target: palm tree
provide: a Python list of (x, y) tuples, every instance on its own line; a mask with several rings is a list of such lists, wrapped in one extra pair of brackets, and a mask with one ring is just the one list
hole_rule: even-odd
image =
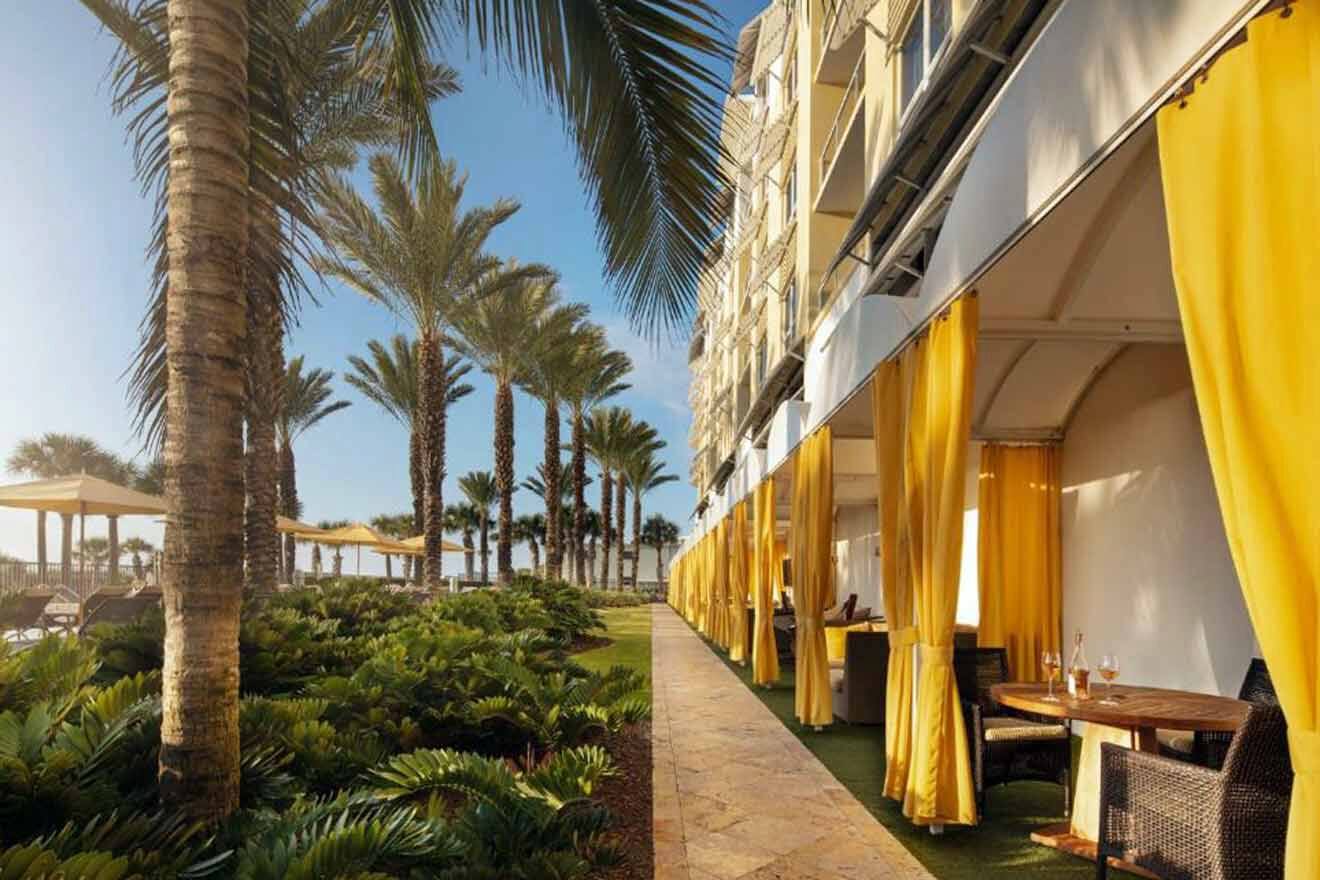
[[(333, 549), (332, 570), (332, 576), (338, 579), (342, 574), (342, 545), (329, 545)], [(316, 524), (318, 529), (325, 531), (330, 531), (344, 527), (350, 524), (348, 520), (321, 520)], [(321, 561), (320, 544), (314, 543), (313, 548), (313, 571), (319, 576), (321, 569)]]
[(464, 549), (465, 565), (465, 580), (471, 582), (475, 580), (475, 557), (474, 534), (481, 526), (483, 519), (481, 512), (471, 503), (461, 503), (448, 506), (445, 510), (445, 531), (460, 533)]
[(656, 576), (658, 589), (663, 593), (665, 581), (663, 563), (663, 553), (665, 548), (676, 543), (679, 537), (679, 526), (660, 514), (654, 514), (647, 518), (642, 528), (642, 540), (646, 545), (654, 548), (656, 552)]
[[(616, 557), (617, 583), (619, 590), (625, 585), (625, 553), (624, 549), (627, 520), (627, 493), (630, 485), (629, 468), (635, 458), (653, 453), (665, 445), (658, 437), (657, 431), (645, 421), (634, 421), (629, 418), (623, 431), (617, 438), (617, 444), (613, 452), (617, 475), (616, 534), (619, 552)], [(635, 533), (634, 538), (634, 555), (638, 547)]]
[[(417, 416), (419, 404), (418, 359), (418, 345), (400, 334), (393, 337), (388, 348), (378, 340), (369, 340), (368, 345), (371, 361), (353, 355), (348, 358), (352, 371), (344, 377), (356, 389), (387, 412), (409, 430), (409, 468), (413, 502), (413, 520), (410, 535), (421, 534), (424, 528), (425, 487), (423, 480), (421, 421)], [(455, 403), (473, 392), (473, 386), (461, 381), (473, 368), (459, 356), (453, 355), (440, 359), (440, 384), (445, 412)]]
[(628, 458), (623, 468), (623, 472), (632, 491), (633, 503), (633, 562), (632, 577), (634, 588), (637, 586), (640, 563), (640, 553), (643, 535), (642, 503), (645, 495), (658, 487), (678, 480), (677, 475), (665, 473), (665, 465), (655, 457), (655, 452), (665, 444), (657, 440), (660, 446), (640, 448)]
[(470, 505), (474, 508), (478, 518), (481, 563), (480, 580), (482, 584), (489, 584), (489, 530), (491, 525), (490, 510), (499, 501), (499, 494), (495, 478), (489, 471), (472, 471), (459, 478), (458, 486)]
[(110, 546), (107, 538), (99, 536), (93, 536), (82, 541), (79, 548), (73, 552), (75, 557), (80, 562), (87, 561), (95, 565), (107, 561), (110, 556)]
[(142, 556), (155, 553), (155, 547), (149, 542), (139, 537), (132, 537), (124, 541), (121, 545), (121, 553), (131, 554), (131, 562), (135, 580), (142, 581), (145, 571)]
[(513, 281), (496, 288), (457, 318), (451, 344), (491, 376), (496, 384), (493, 444), (494, 473), (498, 494), (497, 572), (501, 583), (508, 583), (512, 577), (512, 495), (514, 491), (514, 406), (513, 386), (527, 376), (542, 344), (542, 334), (547, 326), (555, 329), (547, 331), (551, 338), (568, 331), (585, 313), (585, 306), (559, 306), (559, 292), (548, 269), (530, 273), (510, 260), (501, 274)]
[[(85, 473), (120, 485), (131, 486), (136, 482), (136, 472), (132, 465), (107, 450), (88, 436), (49, 432), (39, 437), (20, 440), (5, 463), (8, 471), (35, 479), (48, 479)], [(71, 581), (73, 552), (72, 548), (73, 514), (61, 514), (62, 531), (61, 544), (62, 581), (67, 584)], [(45, 579), (47, 560), (46, 512), (38, 510), (36, 514), (37, 524), (37, 560), (40, 576)], [(117, 525), (112, 517), (113, 528), (117, 535)]]
[(594, 409), (587, 418), (584, 433), (584, 440), (587, 452), (596, 462), (601, 472), (601, 492), (600, 511), (603, 545), (603, 558), (601, 576), (602, 589), (607, 587), (609, 579), (608, 564), (616, 535), (613, 512), (616, 470), (622, 459), (633, 423), (628, 411), (619, 406)]
[(521, 279), (542, 275), (545, 270), (534, 266), (511, 272), (484, 250), (488, 236), (518, 210), (517, 203), (504, 199), (489, 207), (460, 210), (466, 182), (453, 162), (443, 162), (412, 190), (398, 162), (386, 155), (374, 155), (370, 166), (379, 213), (366, 203), (343, 178), (336, 178), (324, 189), (322, 224), (335, 255), (318, 263), (324, 271), (411, 322), (418, 336), (417, 369), (420, 385), (414, 418), (421, 424), (423, 475), (426, 499), (422, 532), (425, 536), (424, 573), (428, 589), (441, 590), (446, 415), (440, 383), (444, 336), (456, 317), (486, 297), (506, 289)]
[(594, 510), (587, 510), (581, 534), (584, 538), (586, 563), (585, 567), (587, 587), (594, 587), (595, 569), (597, 550), (597, 541), (601, 538), (603, 530), (599, 513)]
[[(351, 405), (349, 401), (331, 400), (334, 391), (330, 383), (335, 373), (317, 367), (303, 374), (304, 356), (297, 356), (289, 361), (286, 367), (281, 395), (281, 406), (277, 424), (280, 454), (280, 468), (278, 478), (279, 511), (286, 517), (296, 520), (301, 514), (301, 503), (298, 498), (293, 441), (328, 416)], [(284, 548), (284, 566), (286, 571), (293, 572), (295, 563), (296, 542), (293, 535), (287, 535)]]
[[(411, 526), (412, 518), (406, 514), (390, 515), (382, 514), (371, 519), (370, 525), (385, 536), (401, 540), (412, 536)], [(386, 571), (386, 581), (393, 580), (392, 559), (393, 553), (383, 553)], [(405, 555), (405, 566), (408, 559)], [(405, 569), (405, 579), (408, 577)]]
[[(562, 462), (560, 466), (560, 474), (558, 482), (560, 489), (559, 520), (560, 535), (569, 536), (573, 530), (573, 515), (572, 504), (573, 490), (571, 462)], [(521, 486), (534, 494), (544, 502), (547, 496), (546, 466), (544, 462), (537, 465), (536, 474), (524, 479)], [(557, 567), (552, 567), (547, 561), (546, 572), (554, 572), (562, 579), (566, 579), (566, 568), (570, 554), (562, 553)], [(585, 477), (583, 486), (588, 486), (593, 482), (590, 477)]]
[(165, 490), (165, 465), (163, 457), (157, 453), (145, 466), (138, 467), (133, 486), (136, 490), (147, 494), (159, 496), (163, 495)]
[(589, 412), (606, 400), (630, 387), (622, 381), (632, 369), (631, 360), (622, 352), (609, 349), (603, 327), (593, 326), (586, 331), (587, 337), (575, 353), (572, 377), (560, 395), (568, 406), (571, 428), (572, 522), (570, 541), (572, 547), (575, 584), (584, 585), (587, 577), (585, 552), (587, 505), (585, 500), (587, 447), (586, 442), (586, 419)]
[(529, 352), (528, 362), (521, 381), (523, 388), (538, 399), (544, 405), (543, 464), (541, 471), (547, 482), (546, 509), (547, 534), (546, 539), (547, 571), (561, 572), (565, 555), (564, 543), (572, 528), (565, 529), (561, 512), (564, 500), (560, 487), (564, 471), (559, 467), (560, 453), (561, 404), (564, 390), (574, 382), (579, 350), (595, 341), (594, 326), (576, 321), (566, 321), (573, 316), (567, 310), (553, 310), (542, 316), (535, 341), (535, 350)]
[(528, 544), (532, 561), (532, 571), (549, 577), (549, 558), (547, 554), (547, 571), (541, 571), (540, 547), (538, 542), (545, 540), (548, 533), (546, 518), (541, 514), (532, 514), (518, 517), (513, 523), (513, 536), (516, 541), (524, 541)]

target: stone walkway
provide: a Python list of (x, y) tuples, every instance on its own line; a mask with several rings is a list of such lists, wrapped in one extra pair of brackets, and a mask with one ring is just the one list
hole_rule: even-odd
[(667, 605), (653, 605), (653, 753), (656, 880), (915, 880), (932, 876), (894, 839)]

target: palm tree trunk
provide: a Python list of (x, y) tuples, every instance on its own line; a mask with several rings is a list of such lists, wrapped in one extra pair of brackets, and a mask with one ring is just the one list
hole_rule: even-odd
[(588, 563), (585, 568), (588, 581), (587, 588), (595, 588), (595, 566), (597, 551), (597, 538), (593, 535), (590, 539), (586, 555)]
[(584, 419), (580, 407), (575, 407), (571, 429), (573, 504), (571, 538), (573, 558), (573, 578), (575, 583), (581, 585), (586, 583), (585, 552), (586, 511), (585, 494), (585, 480), (586, 460)]
[[(296, 482), (296, 466), (295, 457), (289, 439), (285, 438), (280, 445), (279, 456), (279, 477), (278, 475), (280, 507), (282, 515), (291, 519), (297, 519), (299, 512), (299, 503)], [(296, 540), (294, 535), (290, 534), (284, 537), (284, 569), (286, 578), (291, 582), (296, 568)]]
[(656, 550), (656, 570), (657, 592), (663, 594), (665, 593), (664, 587), (663, 548), (663, 543), (658, 543), (655, 548)]
[(237, 809), (239, 797), (238, 634), (243, 578), (243, 416), (244, 378), (241, 358), (246, 330), (245, 273), (248, 249), (249, 139), (247, 64), (248, 10), (247, 0), (168, 0), (169, 68), (167, 110), (170, 162), (167, 189), (166, 443), (166, 501), (171, 520), (165, 534), (163, 584), (165, 620), (159, 786), (162, 799), (196, 820), (220, 821)]
[[(532, 561), (532, 566), (533, 572), (541, 571), (540, 552), (537, 542), (534, 540), (529, 540), (529, 544)], [(548, 565), (548, 556), (547, 563)]]
[(60, 514), (62, 527), (61, 538), (61, 584), (65, 586), (72, 586), (72, 532), (73, 518), (72, 514)]
[(429, 591), (438, 592), (442, 590), (443, 497), (442, 493), (445, 465), (445, 419), (444, 392), (440, 377), (443, 361), (443, 352), (435, 331), (427, 329), (423, 332), (419, 341), (418, 371), (421, 379), (418, 414), (423, 430), (422, 440), (423, 480), (425, 499), (423, 533), (425, 537), (423, 562), (424, 584)]
[(423, 534), (425, 527), (425, 510), (426, 498), (425, 485), (424, 446), (421, 431), (419, 427), (420, 417), (415, 417), (410, 425), (409, 448), (409, 469), (413, 511), (412, 534)]
[[(278, 300), (278, 280), (261, 272), (251, 283), (247, 297), (248, 331), (246, 365), (247, 397), (246, 403), (247, 447), (244, 462), (246, 505), (244, 525), (245, 589), (257, 595), (272, 594), (276, 585), (280, 536), (276, 526), (278, 450), (275, 425), (281, 403), (279, 398), (283, 385), (282, 324)], [(279, 222), (271, 212), (257, 206), (259, 201), (254, 199), (251, 220), (254, 230)], [(274, 241), (276, 233), (268, 232), (261, 237)], [(253, 266), (254, 275), (261, 271)]]
[(465, 563), (465, 579), (469, 582), (475, 581), (475, 550), (473, 542), (473, 536), (471, 528), (464, 528), (462, 542), (463, 540)]
[(637, 589), (639, 585), (640, 556), (642, 523), (642, 502), (640, 490), (633, 488), (633, 551), (632, 580), (633, 588)]
[(616, 589), (623, 590), (625, 583), (625, 566), (624, 553), (627, 517), (626, 503), (627, 491), (627, 482), (625, 477), (621, 472), (617, 477), (617, 529), (618, 551), (616, 560), (617, 580)]
[(120, 550), (119, 552), (118, 516), (107, 516), (108, 542), (109, 546), (108, 571), (109, 583), (113, 584), (118, 581)]
[(334, 551), (332, 573), (335, 578), (340, 578), (342, 575), (342, 556), (341, 547), (337, 545), (336, 546)]
[(607, 468), (603, 468), (601, 479), (601, 505), (600, 514), (602, 535), (601, 540), (602, 555), (600, 585), (601, 589), (608, 589), (609, 583), (609, 573), (608, 569), (612, 540), (612, 507), (613, 477), (611, 471)]
[(45, 584), (47, 577), (47, 512), (43, 510), (36, 510), (37, 522), (37, 557), (39, 582)]
[(511, 383), (501, 378), (497, 384), (495, 403), (495, 424), (494, 451), (496, 488), (499, 498), (497, 547), (497, 571), (500, 584), (508, 584), (512, 579), (512, 499), (514, 475), (513, 459), (514, 451), (514, 403)]
[(544, 448), (546, 534), (545, 538), (546, 560), (547, 569), (558, 571), (563, 553), (561, 530), (562, 522), (561, 516), (562, 502), (560, 444), (560, 415), (558, 399), (550, 395), (545, 401)]
[(482, 512), (483, 520), (479, 529), (480, 551), (481, 559), (480, 580), (483, 585), (489, 584), (489, 544), (488, 540), (489, 522), (489, 516), (484, 512)]
[(404, 582), (409, 584), (412, 580), (412, 557), (406, 555), (401, 558), (402, 574)]
[(319, 577), (321, 573), (323, 564), (321, 546), (318, 544), (313, 544), (311, 560), (312, 571), (315, 577)]
[(132, 565), (135, 581), (142, 581), (144, 575), (143, 562), (140, 553), (135, 551), (132, 555)]

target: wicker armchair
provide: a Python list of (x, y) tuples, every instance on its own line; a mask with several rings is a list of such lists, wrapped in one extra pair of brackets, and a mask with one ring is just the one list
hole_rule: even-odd
[[(1219, 770), (1223, 765), (1234, 734), (1229, 732), (1209, 731), (1185, 732), (1160, 730), (1159, 735), (1160, 752), (1163, 756), (1191, 762)], [(1278, 706), (1278, 699), (1265, 661), (1260, 658), (1252, 658), (1239, 692), (1237, 699), (1263, 705)]]
[(1071, 739), (1068, 723), (1054, 720), (1042, 721), (1000, 705), (990, 698), (989, 688), (1008, 680), (1007, 656), (1004, 648), (955, 648), (954, 667), (973, 759), (973, 774), (979, 812), (984, 815), (987, 789), (992, 785), (1031, 780), (1059, 783), (1062, 790), (1064, 816), (1070, 812)]
[(1283, 861), (1292, 778), (1285, 721), (1280, 707), (1254, 704), (1229, 747), (1222, 771), (1104, 743), (1101, 750), (1100, 837), (1098, 844), (1097, 879), (1107, 878), (1107, 857), (1112, 856), (1148, 870), (1166, 880), (1270, 880), (1283, 877)]

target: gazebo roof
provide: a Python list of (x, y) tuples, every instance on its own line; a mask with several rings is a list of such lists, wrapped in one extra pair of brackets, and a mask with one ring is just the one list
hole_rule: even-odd
[(35, 481), (0, 487), (0, 506), (38, 510), (71, 515), (146, 515), (166, 513), (167, 507), (164, 498), (136, 491), (99, 478), (83, 474)]

